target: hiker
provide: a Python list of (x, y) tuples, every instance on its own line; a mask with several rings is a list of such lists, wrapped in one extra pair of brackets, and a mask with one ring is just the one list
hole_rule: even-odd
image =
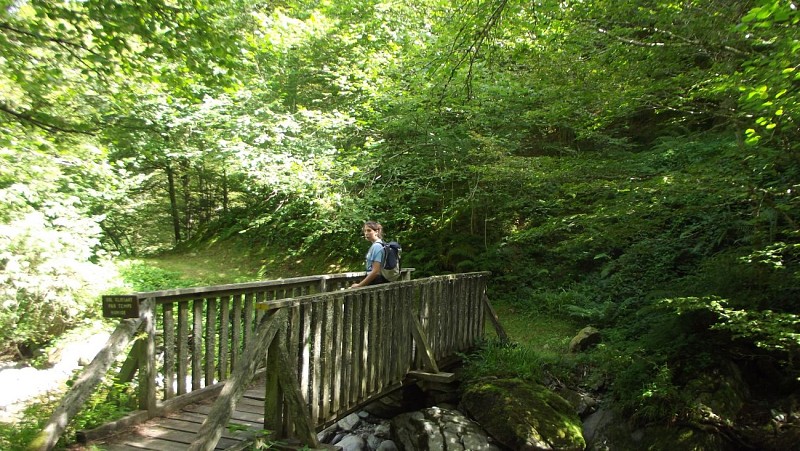
[(363, 233), (366, 240), (372, 243), (366, 255), (366, 277), (360, 282), (352, 284), (351, 288), (357, 288), (377, 284), (386, 283), (387, 281), (381, 274), (381, 263), (383, 260), (384, 252), (382, 242), (383, 231), (381, 225), (374, 221), (366, 221), (363, 227)]

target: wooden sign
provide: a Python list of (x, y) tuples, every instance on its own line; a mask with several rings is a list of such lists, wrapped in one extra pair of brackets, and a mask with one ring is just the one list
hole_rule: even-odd
[(134, 295), (102, 295), (102, 313), (104, 318), (135, 318), (139, 317), (139, 304), (138, 297)]

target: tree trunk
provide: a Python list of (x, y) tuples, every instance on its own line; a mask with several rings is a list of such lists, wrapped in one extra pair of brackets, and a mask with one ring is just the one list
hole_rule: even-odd
[(174, 234), (175, 244), (181, 243), (181, 230), (178, 205), (177, 204), (177, 198), (174, 173), (171, 165), (167, 162), (166, 169), (168, 181), (168, 186), (170, 202), (170, 207), (172, 219)]
[(223, 212), (226, 216), (228, 212), (228, 202), (229, 194), (228, 189), (227, 174), (227, 170), (223, 165), (222, 176), (222, 202)]
[(192, 201), (192, 195), (190, 183), (190, 161), (186, 158), (179, 159), (181, 186), (183, 198), (183, 230), (186, 238), (188, 239), (191, 235), (191, 231), (193, 227), (194, 215)]

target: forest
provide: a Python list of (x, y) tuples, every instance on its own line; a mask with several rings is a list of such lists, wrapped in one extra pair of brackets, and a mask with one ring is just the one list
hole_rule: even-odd
[[(409, 0), (149, 0), (0, 0), (0, 356), (24, 360), (59, 336), (100, 315), (100, 294), (140, 288), (128, 283), (135, 258), (188, 253), (213, 245), (231, 248), (262, 264), (260, 274), (274, 277), (356, 270), (363, 266), (363, 221), (379, 220), (390, 239), (403, 243), (403, 265), (416, 268), (415, 276), (490, 270), (489, 298), (510, 308), (519, 321), (547, 316), (601, 329), (604, 342), (576, 364), (514, 354), (514, 347), (487, 347), (480, 372), (536, 378), (522, 359), (566, 380), (589, 366), (606, 400), (634, 424), (686, 425), (712, 415), (719, 430), (735, 425), (746, 412), (768, 412), (756, 423), (762, 431), (784, 426), (800, 438), (800, 97), (800, 14), (796, 0)], [(735, 377), (750, 395), (737, 409), (710, 401), (707, 382), (721, 375)]]

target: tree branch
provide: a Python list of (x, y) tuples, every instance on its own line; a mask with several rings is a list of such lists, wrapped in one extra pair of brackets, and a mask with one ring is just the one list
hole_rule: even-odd
[(39, 119), (30, 113), (26, 112), (21, 112), (14, 110), (5, 104), (0, 102), (0, 111), (10, 116), (19, 122), (33, 126), (44, 130), (50, 133), (69, 133), (93, 136), (96, 134), (92, 131), (78, 129), (76, 126), (65, 126), (56, 124)]
[[(471, 98), (471, 83), (473, 72), (473, 66), (479, 55), (483, 45), (488, 38), (491, 31), (499, 22), (502, 16), (502, 13), (507, 4), (507, 0), (499, 0), (488, 19), (482, 25), (474, 36), (467, 36), (467, 32), (469, 27), (469, 23), (465, 23), (458, 33), (453, 41), (449, 55), (454, 55), (459, 47), (468, 44), (466, 49), (459, 58), (451, 70), (444, 87), (444, 92), (455, 77), (457, 71), (468, 59), (468, 69), (467, 78), (465, 82), (467, 87), (467, 99)], [(440, 97), (440, 103), (444, 99)]]
[[(648, 42), (612, 35), (607, 29), (592, 23), (598, 33), (609, 36), (621, 42), (635, 46), (646, 47), (665, 47), (670, 44), (666, 41)], [(686, 44), (702, 48), (708, 47), (698, 40), (688, 38), (666, 30), (654, 27), (645, 27), (641, 29), (647, 31), (653, 34), (661, 34), (667, 37)], [(721, 45), (717, 47), (724, 50), (742, 56), (747, 53), (727, 45)]]
[(0, 29), (31, 38), (41, 41), (53, 43), (63, 47), (67, 47), (76, 48), (87, 52), (91, 54), (97, 54), (90, 49), (82, 44), (52, 36), (47, 36), (16, 28), (10, 24), (5, 22), (0, 22)]

